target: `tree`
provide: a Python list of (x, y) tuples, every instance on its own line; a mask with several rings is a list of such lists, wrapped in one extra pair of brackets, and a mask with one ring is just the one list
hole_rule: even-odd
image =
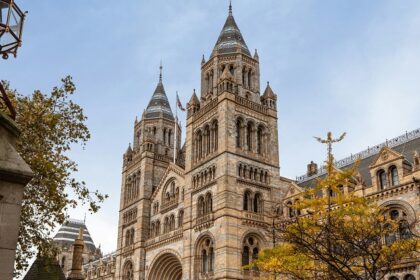
[[(75, 143), (84, 146), (91, 136), (85, 122), (87, 118), (84, 114), (82, 107), (72, 101), (71, 97), (76, 89), (71, 77), (68, 76), (61, 80), (62, 84), (59, 88), (55, 86), (50, 94), (44, 94), (37, 89), (31, 96), (20, 95), (16, 90), (11, 90), (8, 83), (2, 82), (16, 111), (16, 122), (22, 132), (17, 144), (17, 150), (33, 171), (35, 176), (25, 188), (24, 193), (16, 260), (16, 274), (19, 275), (27, 266), (29, 261), (37, 251), (42, 255), (50, 256), (56, 252), (49, 237), (57, 224), (62, 224), (67, 217), (67, 209), (77, 207), (80, 203), (89, 205), (89, 211), (96, 212), (100, 209), (99, 204), (108, 197), (96, 190), (92, 192), (83, 181), (76, 180), (73, 176), (78, 170), (77, 163), (69, 157), (68, 153)], [(6, 106), (0, 106), (0, 110), (7, 112)]]
[[(356, 183), (356, 172), (358, 164), (347, 170), (339, 170), (334, 167), (334, 160), (331, 150), (331, 144), (335, 141), (323, 141), (329, 145), (326, 167), (327, 173), (326, 177), (318, 180), (315, 188), (305, 190), (298, 202), (292, 206), (293, 211), (303, 213), (291, 219), (278, 218), (274, 224), (275, 236), (281, 243), (273, 248), (261, 252), (257, 261), (253, 264), (262, 271), (274, 274), (277, 279), (298, 279), (302, 280), (319, 279), (379, 280), (384, 278), (390, 271), (403, 261), (418, 258), (419, 238), (409, 234), (401, 235), (401, 238), (396, 238), (400, 225), (385, 215), (385, 210), (366, 198), (357, 196), (351, 191)], [(344, 188), (350, 189), (348, 193), (343, 191)], [(328, 139), (332, 140), (330, 133)]]

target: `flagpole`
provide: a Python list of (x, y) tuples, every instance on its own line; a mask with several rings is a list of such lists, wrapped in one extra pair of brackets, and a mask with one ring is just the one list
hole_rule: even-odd
[(173, 159), (175, 165), (176, 163), (176, 155), (177, 139), (177, 121), (178, 123), (177, 117), (178, 101), (178, 93), (176, 90), (176, 100), (175, 109), (176, 113), (175, 120), (175, 130), (174, 135), (175, 133), (174, 140), (174, 155)]

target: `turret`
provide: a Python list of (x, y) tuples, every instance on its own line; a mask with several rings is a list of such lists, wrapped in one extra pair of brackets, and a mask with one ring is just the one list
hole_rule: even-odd
[(189, 102), (187, 104), (187, 110), (188, 118), (200, 110), (200, 102), (196, 94), (195, 89), (194, 90)]
[(261, 98), (261, 100), (262, 104), (273, 110), (277, 110), (276, 108), (277, 95), (275, 94), (274, 93), (270, 86), (269, 82), (267, 82), (267, 85), (263, 95)]

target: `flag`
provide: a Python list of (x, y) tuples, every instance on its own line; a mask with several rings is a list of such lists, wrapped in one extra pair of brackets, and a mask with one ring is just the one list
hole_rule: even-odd
[(182, 111), (183, 111), (187, 110), (183, 107), (178, 95), (177, 93), (176, 95), (177, 100), (177, 104), (178, 108)]

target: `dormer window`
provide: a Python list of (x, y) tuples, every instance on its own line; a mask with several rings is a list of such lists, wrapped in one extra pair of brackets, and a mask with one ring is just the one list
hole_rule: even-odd
[(380, 189), (385, 189), (387, 186), (387, 179), (386, 172), (384, 170), (380, 170), (379, 172), (378, 170), (378, 175), (379, 185)]
[(392, 186), (395, 186), (399, 184), (398, 170), (397, 169), (395, 166), (392, 166), (390, 169), (389, 174), (390, 172), (391, 182)]

